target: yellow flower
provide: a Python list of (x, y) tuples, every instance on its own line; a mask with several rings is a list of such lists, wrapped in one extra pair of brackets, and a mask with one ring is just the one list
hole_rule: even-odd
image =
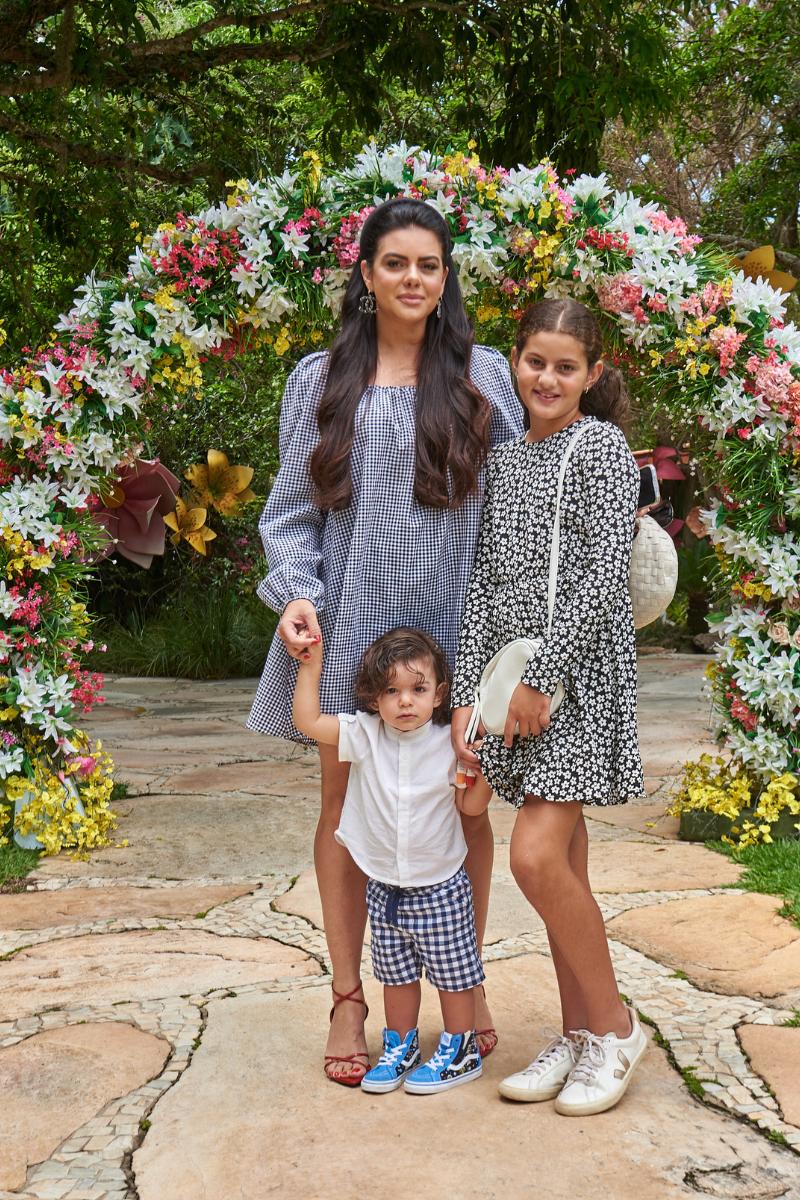
[(15, 719), (19, 714), (19, 709), (13, 706), (10, 706), (0, 711), (0, 721), (9, 721)]
[(176, 502), (176, 511), (164, 516), (164, 523), (174, 531), (170, 539), (175, 546), (184, 538), (199, 554), (207, 555), (206, 543), (215, 538), (217, 534), (206, 526), (207, 509), (199, 507), (190, 507), (178, 496)]
[(236, 514), (241, 506), (257, 498), (249, 486), (255, 470), (248, 466), (231, 466), (226, 454), (218, 450), (210, 449), (207, 454), (207, 466), (203, 464), (196, 464), (188, 468), (184, 473), (200, 502), (211, 506), (224, 515), (228, 516)]

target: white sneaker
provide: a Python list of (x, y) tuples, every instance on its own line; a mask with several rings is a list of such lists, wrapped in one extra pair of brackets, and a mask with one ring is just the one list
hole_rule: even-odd
[(581, 1045), (580, 1057), (556, 1100), (555, 1110), (562, 1115), (581, 1116), (593, 1115), (607, 1110), (616, 1105), (625, 1093), (635, 1068), (647, 1049), (647, 1041), (635, 1012), (628, 1006), (633, 1032), (626, 1038), (620, 1038), (612, 1034), (598, 1036), (586, 1030), (577, 1031)]
[(544, 1030), (548, 1034), (553, 1034), (552, 1039), (525, 1069), (506, 1078), (498, 1085), (499, 1093), (506, 1098), (526, 1102), (535, 1102), (551, 1099), (559, 1094), (570, 1072), (576, 1065), (582, 1049), (582, 1045), (551, 1030)]

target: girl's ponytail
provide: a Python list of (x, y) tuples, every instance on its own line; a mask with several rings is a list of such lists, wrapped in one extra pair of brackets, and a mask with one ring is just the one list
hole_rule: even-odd
[(620, 371), (613, 367), (604, 366), (604, 370), (597, 382), (586, 391), (581, 399), (580, 406), (581, 412), (612, 423), (623, 429), (630, 416), (630, 401), (624, 379)]

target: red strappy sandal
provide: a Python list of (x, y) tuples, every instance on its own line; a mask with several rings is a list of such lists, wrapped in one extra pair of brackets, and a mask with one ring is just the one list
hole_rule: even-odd
[[(482, 1060), (489, 1056), (498, 1044), (498, 1036), (495, 1027), (488, 1027), (490, 1028), (480, 1030), (476, 1029), (475, 1032), (476, 1038), (485, 1038), (489, 1040), (488, 1048), (484, 1049), (479, 1045), (479, 1052)], [(485, 1000), (485, 989), (484, 985), (480, 985), (483, 992)]]
[[(324, 1056), (324, 1071), (327, 1078), (333, 1082), (348, 1087), (359, 1087), (362, 1079), (370, 1068), (368, 1052), (359, 1052), (348, 1056)], [(332, 985), (333, 1001), (329, 1018), (332, 1023), (336, 1007), (345, 1000), (364, 1005), (365, 1011), (365, 1021), (369, 1013), (369, 1008), (363, 997), (362, 982), (360, 981), (350, 993), (342, 994), (338, 993)], [(351, 1068), (351, 1073), (346, 1076), (338, 1076), (332, 1072), (332, 1064), (349, 1064)], [(361, 1072), (355, 1075), (352, 1074), (353, 1068)], [(362, 993), (360, 997), (356, 995), (357, 991)]]

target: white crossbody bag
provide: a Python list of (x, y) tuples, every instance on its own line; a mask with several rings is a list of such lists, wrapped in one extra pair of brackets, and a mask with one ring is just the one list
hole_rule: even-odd
[[(651, 622), (664, 612), (674, 596), (677, 580), (677, 552), (669, 535), (650, 518), (642, 518), (633, 545), (629, 586), (636, 629)], [(485, 667), (475, 693), (474, 707), (464, 736), (467, 743), (474, 741), (481, 722), (488, 733), (499, 735), (504, 732), (511, 698), (530, 660), (538, 651), (542, 643), (541, 638), (518, 638), (504, 645)], [(590, 425), (582, 425), (574, 434), (564, 452), (559, 471), (549, 562), (547, 636), (551, 633), (557, 587), (560, 531), (560, 507), (567, 466), (578, 441)], [(554, 714), (562, 703), (565, 692), (563, 684), (559, 682), (551, 699), (550, 714)]]
[[(542, 642), (541, 638), (518, 638), (504, 645), (485, 667), (475, 693), (473, 711), (464, 737), (467, 744), (475, 740), (481, 722), (488, 733), (499, 735), (503, 733), (513, 692), (519, 683), (530, 659), (538, 652)], [(560, 507), (566, 470), (574, 448), (589, 425), (583, 424), (572, 436), (562, 457), (557, 484), (556, 501), (549, 560), (547, 636), (551, 634), (557, 585), (560, 532)], [(561, 705), (564, 695), (563, 683), (559, 682), (551, 699), (550, 711), (553, 715)]]

